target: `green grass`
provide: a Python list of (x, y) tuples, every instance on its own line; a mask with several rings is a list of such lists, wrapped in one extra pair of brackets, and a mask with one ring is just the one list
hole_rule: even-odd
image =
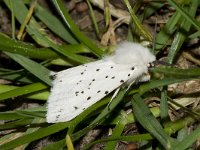
[[(184, 69), (178, 67), (166, 66), (156, 67), (151, 69), (152, 79), (148, 82), (140, 84), (131, 88), (128, 93), (123, 88), (108, 106), (111, 97), (107, 96), (97, 103), (90, 107), (74, 119), (68, 122), (52, 124), (48, 124), (45, 119), (46, 111), (46, 103), (50, 90), (52, 80), (49, 75), (53, 68), (68, 68), (93, 61), (106, 55), (104, 49), (98, 46), (98, 41), (92, 40), (81, 31), (79, 29), (64, 6), (61, 0), (51, 0), (51, 5), (55, 8), (53, 14), (48, 11), (37, 3), (34, 12), (26, 26), (25, 31), (27, 35), (32, 38), (31, 42), (16, 40), (14, 36), (19, 27), (15, 26), (16, 22), (21, 25), (23, 24), (31, 2), (30, 0), (5, 0), (0, 2), (10, 11), (12, 22), (12, 38), (0, 32), (0, 47), (1, 53), (18, 69), (11, 69), (2, 63), (0, 67), (0, 78), (9, 81), (9, 84), (0, 83), (0, 100), (2, 104), (10, 105), (9, 110), (0, 112), (0, 120), (4, 120), (4, 123), (0, 124), (0, 131), (15, 131), (13, 132), (8, 132), (0, 137), (0, 149), (13, 149), (20, 146), (21, 149), (26, 149), (31, 143), (52, 135), (61, 131), (66, 135), (45, 146), (41, 149), (65, 149), (67, 146), (65, 137), (70, 137), (73, 143), (79, 140), (91, 130), (98, 126), (107, 128), (112, 127), (112, 135), (101, 139), (96, 139), (89, 144), (85, 145), (84, 149), (88, 149), (95, 144), (104, 143), (104, 149), (110, 150), (116, 147), (118, 141), (136, 142), (151, 149), (153, 145), (158, 149), (188, 149), (200, 136), (200, 131), (199, 126), (188, 134), (188, 127), (193, 124), (200, 118), (199, 113), (199, 109), (193, 110), (191, 107), (181, 108), (186, 114), (175, 121), (171, 121), (168, 113), (170, 106), (170, 102), (173, 98), (168, 91), (167, 87), (171, 84), (195, 79), (199, 79), (200, 73), (199, 67)], [(129, 26), (128, 40), (138, 39), (139, 35), (143, 37), (142, 39), (150, 41), (154, 47), (153, 52), (159, 58), (165, 57), (166, 62), (170, 64), (175, 64), (185, 45), (200, 35), (200, 27), (199, 22), (195, 19), (199, 8), (199, 0), (192, 0), (188, 2), (168, 0), (165, 4), (158, 1), (143, 3), (138, 1), (133, 8), (127, 0), (124, 1), (131, 18)], [(169, 7), (175, 8), (168, 20), (163, 25), (155, 36), (150, 33), (142, 23), (144, 21), (161, 9), (169, 9)], [(98, 39), (102, 34), (94, 14), (94, 4), (92, 0), (87, 2), (89, 5), (89, 11)], [(129, 135), (124, 134), (127, 125), (136, 122), (140, 125), (141, 133)], [(17, 102), (21, 103), (24, 101), (31, 104), (33, 100), (42, 105), (31, 108), (24, 109), (22, 108), (14, 109)], [(53, 41), (41, 25), (42, 22), (50, 32), (61, 39), (64, 43), (60, 44)], [(151, 108), (147, 104), (145, 100), (151, 99), (156, 96), (160, 101), (158, 105)], [(152, 144), (154, 138), (159, 142), (159, 144)], [(139, 14), (138, 13), (140, 7), (145, 7)], [(192, 95), (181, 94), (182, 97), (187, 97)], [(133, 112), (126, 113), (127, 107)], [(194, 97), (199, 97), (199, 93), (195, 93)]]

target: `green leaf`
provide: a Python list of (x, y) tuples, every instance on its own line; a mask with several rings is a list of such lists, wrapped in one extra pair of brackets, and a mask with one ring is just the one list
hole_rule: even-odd
[(15, 148), (18, 146), (34, 141), (42, 138), (57, 132), (67, 128), (69, 124), (67, 123), (56, 123), (58, 124), (54, 124), (44, 128), (42, 128), (34, 132), (23, 136), (13, 140), (4, 144), (0, 145), (0, 149), (7, 150)]
[[(185, 41), (185, 40), (187, 36), (185, 33), (188, 33), (192, 25), (190, 21), (188, 21), (188, 18), (184, 18), (180, 20), (181, 23), (180, 27), (180, 31), (179, 29), (174, 37), (174, 39), (171, 46), (169, 50), (168, 58), (168, 62), (171, 64), (172, 64), (176, 55), (182, 46)], [(188, 10), (188, 13), (186, 14), (190, 14), (191, 17), (196, 17), (195, 16), (195, 15), (197, 11), (198, 7), (198, 2), (199, 4), (198, 0), (193, 0), (190, 9), (189, 7), (189, 11), (187, 7), (183, 7), (184, 9), (182, 10)], [(182, 12), (178, 12), (182, 14), (184, 13)], [(190, 19), (193, 19), (195, 21), (193, 18)]]
[[(188, 12), (179, 6), (178, 5), (175, 1), (171, 0), (167, 0), (175, 9), (181, 13), (181, 15), (183, 15), (185, 17), (187, 21), (194, 25), (197, 29), (198, 30), (200, 30), (200, 26), (198, 22), (191, 16), (190, 15)], [(199, 2), (198, 0), (192, 0), (195, 1), (196, 5), (197, 6), (198, 6)]]
[(185, 138), (180, 142), (178, 144), (174, 145), (174, 148), (172, 149), (177, 150), (183, 150), (189, 148), (196, 140), (200, 138), (200, 127), (196, 127), (198, 128), (196, 129), (192, 132)]
[(76, 37), (77, 39), (83, 43), (88, 47), (89, 47), (94, 54), (99, 57), (101, 57), (103, 55), (103, 51), (96, 46), (96, 44), (95, 44), (87, 37), (80, 31), (66, 10), (66, 9), (61, 1), (62, 0), (52, 0), (52, 2), (56, 8), (62, 18), (64, 22)]
[(161, 92), (160, 109), (161, 110), (160, 113), (161, 119), (166, 119), (168, 116), (168, 106), (167, 95), (167, 91), (165, 90)]
[(35, 83), (21, 87), (16, 88), (9, 91), (8, 91), (1, 93), (0, 94), (0, 100), (4, 100), (9, 98), (13, 98), (19, 96), (31, 93), (42, 90), (48, 88), (47, 85), (40, 83)]
[[(64, 48), (53, 42), (44, 31), (45, 30), (41, 30), (42, 27), (37, 23), (33, 16), (32, 16), (29, 22), (29, 23), (26, 27), (28, 34), (40, 45), (47, 47), (51, 47), (58, 52), (62, 54), (72, 60), (81, 64), (86, 62), (85, 57), (81, 56), (75, 54), (70, 51), (68, 51)], [(28, 11), (28, 10), (26, 7), (26, 6), (22, 0), (14, 1), (16, 0), (11, 0), (16, 19), (21, 23), (23, 23), (24, 18), (25, 18)], [(9, 1), (4, 1), (6, 5), (10, 8), (10, 3), (7, 2)], [(20, 10), (20, 11), (17, 10), (21, 9)]]
[(177, 28), (177, 24), (179, 21), (181, 17), (181, 14), (177, 12), (176, 11), (170, 19), (169, 17), (169, 19), (165, 25), (156, 36), (155, 39), (155, 52), (156, 54), (170, 44), (170, 38), (173, 37), (173, 33), (175, 32)]
[(146, 29), (142, 24), (135, 14), (128, 0), (124, 0), (125, 3), (128, 9), (131, 16), (132, 20), (133, 21), (135, 26), (136, 26), (137, 30), (139, 30), (141, 35), (148, 41), (153, 41), (153, 38), (150, 32), (147, 30)]
[(48, 11), (41, 7), (42, 6), (37, 5), (36, 9), (35, 14), (47, 27), (61, 38), (68, 42), (68, 43), (72, 44), (76, 44), (78, 43), (77, 41), (68, 30), (67, 31), (65, 27), (62, 23), (56, 16), (54, 16)]
[[(141, 85), (138, 90), (139, 90), (140, 95), (141, 95), (150, 90), (156, 88), (160, 87), (174, 83), (185, 81), (189, 80), (187, 79), (189, 78), (185, 79), (181, 79), (169, 78), (164, 78), (166, 79), (156, 80), (152, 80), (147, 83)], [(136, 92), (134, 90), (129, 93), (130, 94), (132, 94)]]
[[(112, 134), (113, 135), (109, 136), (113, 138), (118, 137), (122, 134), (125, 127), (128, 122), (127, 120), (127, 116), (126, 112), (122, 111), (119, 113), (121, 114), (119, 119), (117, 123), (116, 124), (115, 128), (113, 129)], [(116, 145), (117, 145), (117, 141), (111, 141), (113, 142), (108, 142), (106, 145), (106, 146), (105, 150), (108, 150), (115, 149)]]
[(51, 81), (52, 82), (50, 78), (50, 71), (48, 69), (41, 65), (21, 55), (17, 54), (9, 53), (10, 52), (5, 52), (5, 54), (12, 58), (14, 60), (22, 66), (27, 70), (37, 77), (45, 83), (49, 85), (51, 85)]
[(152, 72), (157, 73), (163, 73), (166, 77), (171, 78), (183, 78), (187, 79), (188, 78), (199, 77), (200, 75), (200, 68), (196, 68), (184, 69), (177, 68), (165, 67), (157, 67), (153, 69)]
[(10, 52), (19, 54), (33, 58), (42, 59), (58, 58), (58, 54), (50, 49), (46, 48), (36, 48), (34, 45), (19, 41), (17, 41), (6, 36), (5, 34), (1, 33), (0, 34), (0, 50)]
[(149, 109), (139, 95), (140, 94), (137, 94), (133, 95), (132, 105), (134, 113), (135, 116), (142, 126), (154, 136), (166, 149), (170, 149), (171, 147), (170, 137), (165, 133), (161, 125), (160, 124), (152, 114)]
[(32, 119), (26, 118), (22, 119), (19, 120), (6, 123), (0, 125), (0, 130), (5, 130), (9, 129), (18, 128), (23, 126), (27, 126), (26, 125), (31, 123), (33, 119), (31, 118)]

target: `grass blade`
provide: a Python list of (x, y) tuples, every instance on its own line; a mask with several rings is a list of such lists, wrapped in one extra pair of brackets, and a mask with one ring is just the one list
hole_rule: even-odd
[(137, 119), (143, 127), (151, 133), (166, 149), (170, 149), (171, 147), (170, 137), (165, 133), (161, 125), (160, 124), (152, 114), (149, 109), (141, 98), (138, 94), (134, 94), (136, 95), (133, 95), (132, 105), (134, 113)]
[(0, 93), (0, 100), (4, 100), (9, 98), (13, 98), (19, 96), (31, 93), (38, 91), (43, 90), (47, 88), (48, 88), (46, 84), (38, 83), (35, 83), (31, 84), (21, 87), (16, 88), (6, 92)]
[(66, 10), (62, 2), (60, 1), (62, 0), (52, 0), (53, 3), (57, 10), (61, 16), (65, 23), (73, 33), (76, 37), (78, 39), (92, 50), (92, 51), (96, 56), (101, 57), (103, 55), (103, 51), (97, 47), (94, 43), (81, 32), (75, 24)]
[(52, 82), (50, 78), (50, 71), (48, 69), (41, 65), (21, 55), (11, 53), (7, 52), (5, 52), (7, 56), (8, 55), (10, 57), (26, 69), (41, 80), (48, 85), (51, 85), (51, 81)]

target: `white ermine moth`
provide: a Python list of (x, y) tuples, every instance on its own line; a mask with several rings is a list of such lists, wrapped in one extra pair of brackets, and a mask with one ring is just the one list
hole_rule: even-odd
[(55, 77), (49, 98), (48, 97), (47, 116), (47, 122), (52, 123), (69, 121), (77, 116), (90, 106), (97, 102), (110, 93), (119, 87), (124, 84), (129, 84), (135, 81), (147, 81), (151, 78), (145, 75), (148, 73), (148, 66), (151, 62), (155, 61), (155, 56), (146, 48), (139, 44), (126, 41), (118, 45), (114, 55), (108, 56), (100, 60), (82, 65), (65, 70), (55, 73)]

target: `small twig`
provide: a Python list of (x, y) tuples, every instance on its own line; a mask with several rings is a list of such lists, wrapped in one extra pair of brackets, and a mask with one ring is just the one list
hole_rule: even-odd
[(184, 52), (182, 53), (185, 58), (194, 63), (200, 66), (200, 60), (193, 57), (190, 53), (186, 52)]
[[(123, 10), (115, 8), (113, 5), (109, 4), (110, 14), (115, 17), (122, 20), (123, 22), (124, 23), (129, 24), (130, 20), (130, 15), (128, 11)], [(96, 6), (103, 10), (104, 10), (104, 1), (102, 0), (90, 0), (91, 3)]]
[(116, 41), (115, 32), (114, 32), (116, 28), (122, 24), (123, 22), (123, 18), (121, 18), (117, 20), (113, 22), (112, 23), (112, 19), (110, 20), (110, 24), (108, 29), (106, 33), (102, 36), (101, 40), (101, 44), (105, 46), (107, 45), (109, 40), (111, 41), (109, 42), (113, 45), (117, 44), (116, 43)]
[(34, 9), (37, 3), (37, 0), (34, 0), (31, 4), (30, 8), (22, 24), (21, 25), (20, 29), (17, 36), (17, 39), (21, 40), (24, 30), (26, 26), (30, 20), (34, 11)]

